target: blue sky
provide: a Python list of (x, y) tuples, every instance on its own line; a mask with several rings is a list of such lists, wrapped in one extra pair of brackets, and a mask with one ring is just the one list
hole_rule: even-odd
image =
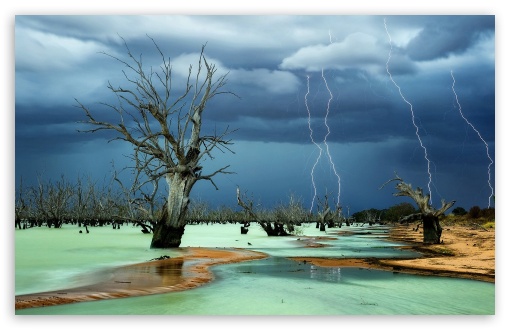
[[(237, 94), (240, 99), (223, 94), (213, 100), (206, 111), (204, 128), (208, 131), (229, 127), (237, 130), (231, 137), (235, 154), (215, 153), (215, 159), (204, 164), (211, 171), (228, 164), (236, 174), (215, 177), (218, 191), (207, 181), (199, 182), (193, 190), (193, 197), (214, 205), (235, 205), (235, 190), (238, 186), (266, 208), (288, 200), (290, 194), (300, 197), (306, 207), (313, 207), (313, 197), (327, 194), (351, 213), (372, 207), (383, 208), (410, 200), (393, 196), (393, 185), (378, 189), (396, 173), (407, 182), (431, 192), (433, 205), (439, 206), (441, 199), (456, 200), (456, 206), (495, 206), (490, 197), (496, 187), (495, 122), (496, 118), (495, 77), (495, 18), (490, 11), (481, 11), (482, 15), (402, 15), (389, 12), (354, 15), (340, 11), (329, 15), (309, 15), (305, 12), (288, 15), (268, 13), (257, 15), (137, 15), (124, 16), (70, 15), (20, 15), (15, 18), (14, 42), (15, 60), (15, 181), (34, 182), (39, 177), (55, 180), (63, 174), (71, 180), (83, 175), (101, 179), (111, 175), (113, 161), (118, 169), (126, 165), (131, 146), (118, 141), (108, 142), (108, 135), (77, 133), (84, 115), (76, 106), (75, 98), (100, 114), (99, 102), (114, 102), (106, 84), (123, 85), (122, 65), (99, 52), (122, 57), (126, 54), (122, 38), (126, 41), (133, 54), (142, 55), (146, 65), (156, 67), (161, 63), (147, 35), (153, 38), (172, 62), (177, 92), (189, 65), (196, 63), (201, 46), (206, 43), (206, 57), (217, 66), (220, 73), (228, 73), (227, 89)], [(114, 121), (117, 117), (105, 113), (103, 118)]]

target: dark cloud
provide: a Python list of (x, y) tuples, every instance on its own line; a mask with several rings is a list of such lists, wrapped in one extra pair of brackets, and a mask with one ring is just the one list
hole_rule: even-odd
[(443, 58), (453, 54), (461, 54), (475, 45), (478, 40), (486, 35), (494, 35), (495, 29), (495, 16), (491, 15), (485, 16), (440, 16), (436, 17), (425, 25), (420, 33), (410, 41), (407, 47), (407, 51), (411, 59), (418, 61), (425, 61)]
[[(78, 134), (77, 129), (86, 127), (76, 122), (87, 119), (76, 105), (75, 97), (102, 120), (117, 123), (121, 118), (102, 104), (119, 105), (118, 100), (107, 87), (109, 81), (115, 86), (129, 87), (124, 75), (125, 65), (103, 53), (127, 60), (123, 37), (134, 57), (141, 58), (146, 68), (157, 70), (162, 60), (149, 35), (172, 62), (173, 82), (172, 98), (181, 94), (190, 63), (195, 68), (201, 46), (207, 42), (206, 55), (217, 66), (219, 75), (228, 73), (226, 89), (238, 95), (220, 94), (210, 102), (205, 113), (203, 132), (207, 134), (231, 128), (234, 154), (218, 154), (211, 166), (231, 164), (237, 175), (217, 179), (217, 184), (232, 193), (238, 183), (267, 203), (285, 200), (290, 192), (301, 195), (307, 204), (311, 201), (310, 171), (318, 151), (310, 137), (312, 127), (314, 141), (321, 143), (327, 137), (333, 159), (342, 177), (342, 200), (354, 213), (358, 208), (381, 207), (400, 202), (391, 196), (392, 190), (379, 191), (378, 187), (397, 172), (416, 186), (427, 186), (426, 164), (412, 119), (412, 113), (433, 165), (433, 193), (461, 200), (463, 205), (485, 203), (487, 158), (480, 138), (462, 118), (452, 91), (452, 69), (456, 79), (455, 86), (464, 115), (489, 143), (489, 154), (495, 158), (495, 95), (494, 16), (391, 16), (385, 21), (393, 42), (390, 46), (383, 16), (65, 16), (35, 16), (16, 16), (15, 51), (15, 142), (16, 180), (34, 176), (43, 169), (49, 175), (89, 173), (102, 178), (111, 171), (111, 161), (124, 165), (131, 148), (118, 141), (107, 143), (115, 134)], [(329, 192), (337, 189), (326, 158), (321, 160), (318, 180)], [(234, 200), (204, 184), (195, 193), (220, 205), (224, 201), (236, 204)], [(400, 90), (390, 79), (387, 68)]]

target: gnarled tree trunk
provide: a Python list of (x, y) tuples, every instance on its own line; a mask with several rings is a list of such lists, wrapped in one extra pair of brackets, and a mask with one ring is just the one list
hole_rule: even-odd
[(172, 248), (180, 246), (186, 223), (186, 215), (190, 201), (189, 195), (193, 186), (198, 179), (189, 173), (183, 173), (167, 174), (167, 181), (170, 188), (169, 190), (168, 201), (164, 207), (165, 208), (162, 214), (162, 218), (156, 223), (151, 244), (151, 248)]
[(180, 246), (182, 237), (184, 234), (185, 229), (185, 225), (175, 227), (171, 225), (169, 225), (166, 219), (162, 219), (162, 221), (157, 224), (153, 234), (153, 238), (151, 244), (151, 248), (174, 248)]
[(439, 217), (434, 215), (428, 214), (422, 215), (423, 227), (423, 243), (430, 244), (439, 244), (441, 241), (442, 228), (439, 222)]
[(444, 200), (441, 201), (441, 207), (436, 210), (430, 203), (430, 195), (424, 195), (422, 189), (418, 187), (416, 190), (413, 190), (410, 184), (404, 182), (401, 178), (396, 175), (396, 178), (390, 180), (384, 184), (381, 188), (388, 183), (392, 181), (400, 181), (396, 186), (398, 192), (394, 193), (394, 196), (407, 196), (412, 198), (416, 203), (420, 209), (420, 213), (412, 214), (401, 219), (400, 222), (410, 222), (420, 220), (423, 222), (423, 243), (428, 244), (437, 244), (441, 243), (442, 228), (440, 224), (439, 217), (444, 214), (445, 211), (452, 207), (455, 203), (455, 201), (447, 202)]

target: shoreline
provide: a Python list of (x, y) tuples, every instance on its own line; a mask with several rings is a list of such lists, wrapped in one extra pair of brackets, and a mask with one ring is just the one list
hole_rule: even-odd
[[(186, 290), (198, 287), (214, 280), (214, 274), (210, 271), (210, 266), (267, 258), (266, 254), (242, 248), (233, 249), (188, 247), (180, 249), (185, 253), (179, 257), (145, 262), (112, 269), (110, 279), (104, 282), (76, 288), (15, 296), (15, 309), (51, 306), (80, 302), (155, 294)], [(291, 257), (287, 258), (300, 262), (308, 262), (321, 267), (358, 267), (418, 275), (454, 277), (495, 283), (495, 230), (485, 230), (461, 226), (444, 226), (442, 244), (428, 245), (421, 243), (422, 233), (414, 230), (411, 226), (398, 225), (389, 229), (388, 241), (404, 244), (400, 249), (410, 249), (420, 253), (422, 257), (402, 259), (376, 258), (336, 258), (314, 257)], [(297, 240), (303, 248), (318, 248), (327, 245), (325, 238), (318, 237), (306, 239), (298, 238)], [(347, 231), (342, 233), (339, 237), (351, 234)]]
[(479, 226), (465, 226), (455, 225), (451, 226), (443, 225), (442, 240), (441, 244), (426, 245), (422, 243), (422, 232), (413, 230), (411, 226), (400, 225), (391, 230), (389, 239), (393, 241), (407, 244), (413, 249), (424, 256), (413, 260), (394, 260), (384, 261), (384, 264), (394, 267), (402, 267), (418, 273), (427, 272), (431, 275), (452, 277), (478, 280), (495, 283), (495, 229), (484, 229)]
[[(398, 225), (391, 228), (387, 240), (405, 245), (399, 249), (409, 249), (420, 253), (422, 257), (397, 259), (393, 258), (345, 258), (347, 259), (311, 257), (297, 257), (289, 258), (301, 262), (308, 262), (320, 267), (355, 267), (373, 269), (418, 275), (451, 277), (495, 283), (495, 230), (486, 230), (479, 227), (459, 226), (443, 226), (442, 244), (422, 244), (423, 233), (410, 226)], [(307, 243), (307, 247), (317, 248), (319, 243)], [(343, 235), (349, 235), (349, 232), (344, 232)]]
[(29, 308), (51, 306), (97, 300), (130, 297), (181, 291), (198, 287), (214, 280), (214, 276), (210, 269), (211, 266), (267, 258), (266, 254), (254, 251), (242, 249), (228, 249), (196, 248), (190, 247), (188, 248), (181, 248), (184, 252), (183, 256), (166, 259), (149, 261), (112, 269), (110, 279), (104, 282), (75, 288), (58, 290), (38, 293), (19, 295), (15, 297), (15, 310)]

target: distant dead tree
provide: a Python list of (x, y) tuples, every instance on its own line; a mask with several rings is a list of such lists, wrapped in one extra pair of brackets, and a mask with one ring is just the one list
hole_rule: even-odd
[(72, 215), (73, 219), (77, 221), (80, 226), (86, 219), (90, 219), (94, 217), (93, 210), (93, 203), (96, 197), (95, 185), (89, 177), (87, 180), (87, 184), (85, 184), (82, 178), (78, 177), (77, 181), (74, 188), (73, 197), (73, 211)]
[(275, 217), (275, 219), (270, 219), (270, 216), (264, 217), (257, 213), (254, 209), (253, 200), (246, 197), (246, 194), (241, 195), (240, 189), (238, 186), (236, 191), (237, 199), (237, 204), (243, 208), (247, 214), (249, 219), (259, 224), (267, 234), (269, 236), (286, 236), (291, 235), (290, 232), (294, 229), (293, 225), (295, 224), (288, 220), (281, 217)]
[(392, 195), (397, 196), (406, 196), (412, 198), (416, 203), (420, 212), (411, 214), (400, 219), (401, 223), (407, 223), (418, 220), (421, 220), (423, 224), (423, 243), (430, 244), (439, 244), (441, 241), (442, 228), (439, 221), (440, 216), (455, 204), (455, 201), (447, 202), (443, 199), (441, 202), (441, 207), (436, 210), (430, 203), (430, 194), (424, 195), (422, 189), (418, 187), (414, 190), (412, 189), (411, 184), (405, 183), (396, 173), (394, 178), (389, 180), (382, 185), (380, 189), (390, 182), (397, 181), (396, 187), (397, 191)]
[(23, 183), (23, 178), (21, 177), (19, 186), (16, 190), (15, 205), (15, 226), (19, 229), (26, 229), (26, 223), (22, 224), (23, 221), (26, 221), (29, 216), (29, 212), (30, 206), (29, 202), (26, 201), (26, 198)]
[(333, 211), (330, 207), (328, 200), (328, 195), (324, 195), (326, 196), (322, 202), (319, 198), (317, 203), (318, 213), (318, 221), (317, 225), (319, 226), (320, 231), (325, 231), (326, 225), (331, 228), (335, 227), (337, 223), (341, 226), (342, 220), (341, 210), (342, 210), (341, 206), (337, 205)]
[(59, 181), (53, 183), (49, 181), (45, 183), (39, 177), (37, 187), (32, 187), (31, 192), (35, 205), (36, 211), (40, 220), (44, 221), (48, 227), (60, 228), (65, 220), (70, 217), (70, 209), (71, 199), (73, 195), (73, 187), (69, 181), (62, 175)]
[(212, 98), (220, 94), (236, 94), (224, 90), (227, 74), (220, 75), (217, 79), (217, 67), (206, 60), (204, 44), (199, 55), (197, 69), (193, 73), (193, 65), (189, 66), (187, 78), (183, 85), (183, 92), (178, 94), (173, 91), (172, 66), (155, 41), (149, 37), (162, 60), (158, 70), (144, 68), (141, 55), (137, 59), (124, 41), (128, 58), (125, 60), (109, 54), (103, 53), (124, 65), (127, 69), (123, 73), (129, 87), (114, 87), (110, 82), (107, 87), (117, 97), (118, 104), (101, 103), (111, 112), (116, 112), (120, 122), (114, 123), (98, 120), (89, 108), (77, 100), (77, 107), (84, 111), (87, 120), (81, 122), (95, 127), (83, 132), (112, 131), (117, 135), (112, 140), (124, 140), (133, 146), (133, 158), (135, 162), (135, 168), (138, 173), (148, 173), (146, 181), (156, 182), (164, 177), (169, 187), (166, 206), (161, 219), (156, 223), (150, 248), (170, 248), (180, 246), (186, 223), (186, 215), (190, 201), (190, 191), (199, 180), (208, 180), (218, 189), (212, 178), (219, 173), (230, 173), (225, 166), (207, 174), (203, 172), (202, 162), (207, 157), (214, 159), (212, 153), (216, 150), (234, 152), (228, 147), (233, 143), (225, 137), (232, 132), (228, 127), (219, 133), (215, 131), (208, 135), (202, 132), (202, 117), (208, 103)]
[[(117, 183), (121, 190), (126, 203), (122, 207), (123, 211), (113, 217), (120, 222), (125, 221), (134, 223), (142, 228), (142, 232), (146, 234), (152, 233), (156, 224), (163, 213), (160, 208), (161, 204), (159, 200), (159, 180), (144, 181), (140, 182), (140, 171), (135, 171), (134, 179), (130, 187), (126, 187), (123, 182), (119, 177), (117, 171), (113, 169), (114, 175), (113, 180)], [(151, 175), (147, 171), (145, 175)], [(149, 169), (145, 167), (145, 172)]]

